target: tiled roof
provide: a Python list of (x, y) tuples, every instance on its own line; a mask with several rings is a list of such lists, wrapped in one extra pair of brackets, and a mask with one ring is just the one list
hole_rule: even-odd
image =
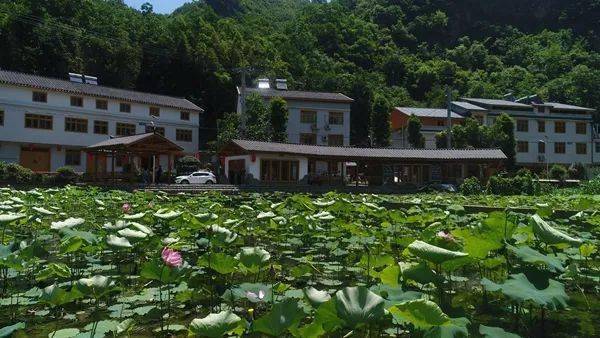
[(505, 154), (499, 149), (412, 149), (378, 148), (337, 147), (308, 145), (267, 142), (244, 140), (232, 140), (233, 144), (248, 152), (260, 152), (301, 155), (323, 157), (341, 157), (347, 160), (360, 159), (408, 159), (437, 161), (444, 160), (502, 160), (506, 159)]
[(483, 105), (503, 107), (525, 108), (532, 107), (529, 105), (520, 103), (506, 100), (496, 99), (473, 98), (460, 98), (463, 100), (476, 105), (483, 104)]
[(108, 139), (92, 145), (88, 146), (87, 149), (103, 149), (125, 147), (130, 146), (139, 142), (142, 142), (150, 138), (154, 138), (156, 137), (160, 138), (162, 142), (166, 142), (169, 146), (175, 148), (179, 148), (179, 150), (184, 150), (182, 148), (171, 141), (165, 137), (154, 133), (150, 132), (148, 133), (136, 134), (134, 135), (118, 137)]
[[(396, 107), (395, 109), (407, 115), (414, 115), (418, 117), (446, 118), (447, 118), (447, 109), (429, 108), (404, 107)], [(451, 112), (451, 118), (462, 119), (465, 117), (454, 112)]]
[[(262, 96), (267, 98), (280, 97), (287, 100), (293, 100), (314, 101), (327, 102), (350, 103), (354, 101), (352, 98), (340, 93), (322, 92), (307, 91), (285, 90), (269, 89), (249, 88), (245, 89), (248, 94), (253, 93), (258, 93)], [(238, 86), (238, 92), (241, 90)]]
[(595, 111), (594, 109), (572, 105), (554, 102), (546, 102), (543, 104), (547, 105), (552, 106), (553, 109), (564, 110), (580, 111), (585, 112), (591, 112)]
[(481, 111), (486, 111), (488, 110), (484, 108), (473, 104), (468, 102), (458, 101), (452, 101), (451, 103), (466, 110)]
[(81, 83), (29, 74), (4, 70), (0, 70), (0, 83), (28, 87), (45, 90), (49, 90), (81, 95), (86, 95), (106, 98), (174, 108), (195, 111), (202, 111), (204, 110), (186, 99), (162, 95), (141, 92), (96, 85)]

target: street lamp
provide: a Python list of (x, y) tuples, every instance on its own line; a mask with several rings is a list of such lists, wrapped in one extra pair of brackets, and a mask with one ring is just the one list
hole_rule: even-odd
[(544, 150), (544, 154), (546, 165), (546, 175), (548, 180), (549, 178), (549, 163), (547, 153), (548, 153), (547, 140), (548, 137), (546, 135), (544, 140), (541, 139), (537, 141), (545, 145)]

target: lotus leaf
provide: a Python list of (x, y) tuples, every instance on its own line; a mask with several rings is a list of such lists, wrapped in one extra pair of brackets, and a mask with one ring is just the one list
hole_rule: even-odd
[(419, 257), (434, 263), (439, 264), (452, 259), (468, 256), (468, 254), (466, 253), (448, 250), (443, 248), (432, 245), (419, 240), (416, 240), (408, 246), (408, 250), (413, 254)]
[(205, 317), (200, 319), (193, 319), (190, 325), (189, 330), (191, 334), (203, 337), (221, 337), (235, 332), (239, 334), (244, 328), (244, 320), (232, 312), (230, 311), (224, 311), (217, 313), (212, 313)]

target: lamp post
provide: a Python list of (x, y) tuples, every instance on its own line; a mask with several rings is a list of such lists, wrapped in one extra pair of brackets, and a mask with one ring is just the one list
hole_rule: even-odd
[(547, 154), (548, 150), (546, 149), (548, 144), (547, 140), (548, 138), (546, 135), (544, 140), (541, 139), (537, 141), (545, 145), (544, 154), (546, 165), (546, 174), (548, 180), (549, 178), (549, 163)]

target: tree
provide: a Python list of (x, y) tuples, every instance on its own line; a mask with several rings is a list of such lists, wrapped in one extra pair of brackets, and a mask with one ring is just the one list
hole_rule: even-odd
[(272, 141), (279, 142), (287, 142), (287, 132), (288, 110), (286, 101), (280, 97), (276, 97), (271, 100), (270, 105), (270, 121), (272, 129)]
[(391, 137), (390, 114), (391, 106), (388, 100), (383, 95), (376, 95), (373, 106), (373, 110), (371, 118), (372, 137), (373, 145), (377, 147), (388, 147), (391, 142)]
[(495, 138), (496, 141), (494, 145), (500, 148), (504, 153), (507, 157), (506, 164), (506, 168), (510, 170), (514, 169), (515, 164), (516, 148), (516, 142), (514, 132), (514, 120), (510, 116), (505, 113), (501, 113), (495, 121), (492, 127)]
[(245, 114), (246, 118), (246, 128), (244, 136), (246, 139), (264, 141), (271, 141), (271, 127), (269, 121), (269, 113), (262, 97), (258, 93), (253, 93), (246, 98), (246, 110)]
[(408, 134), (407, 138), (410, 145), (415, 148), (424, 148), (425, 144), (424, 143), (424, 137), (421, 132), (422, 123), (420, 119), (413, 114), (412, 113), (408, 120), (407, 129)]
[(371, 90), (364, 81), (358, 81), (353, 84), (349, 96), (355, 99), (354, 100), (351, 105), (351, 109), (350, 113), (351, 119), (351, 127), (350, 134), (351, 144), (356, 145), (368, 145), (369, 143), (368, 136), (369, 138), (370, 125), (372, 110), (373, 95)]
[(147, 2), (141, 5), (141, 12), (145, 15), (153, 13), (153, 6), (151, 3)]
[(218, 152), (226, 145), (232, 140), (240, 137), (239, 128), (239, 114), (232, 112), (224, 114), (222, 119), (218, 120), (217, 124), (218, 126), (218, 131), (217, 138), (214, 149)]

